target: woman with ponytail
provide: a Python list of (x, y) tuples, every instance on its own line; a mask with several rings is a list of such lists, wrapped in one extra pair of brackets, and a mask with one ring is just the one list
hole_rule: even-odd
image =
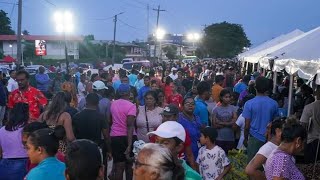
[(26, 177), (27, 180), (36, 180), (40, 179), (53, 180), (65, 180), (64, 174), (65, 168), (65, 164), (59, 161), (55, 156), (58, 151), (59, 145), (59, 140), (63, 139), (65, 135), (65, 130), (63, 126), (59, 125), (52, 129), (47, 128), (38, 130), (32, 133), (28, 138), (26, 145), (27, 153), (31, 162), (38, 165), (29, 172)]

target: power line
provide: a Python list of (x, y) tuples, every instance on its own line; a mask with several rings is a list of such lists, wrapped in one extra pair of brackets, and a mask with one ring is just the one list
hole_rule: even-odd
[(0, 1), (1, 4), (8, 4), (13, 5), (11, 4), (16, 5), (18, 4), (10, 2)]
[(12, 19), (12, 15), (15, 7), (17, 4), (18, 3), (13, 3), (13, 4), (10, 14), (10, 19)]
[(132, 4), (124, 0), (122, 0), (122, 4), (123, 3), (131, 7), (141, 9), (145, 9), (145, 7), (142, 7), (135, 4)]
[(140, 28), (138, 28), (131, 25), (127, 23), (120, 19), (118, 19), (119, 21), (120, 22), (125, 25), (131, 28), (138, 30), (143, 30)]
[(48, 0), (44, 0), (44, 1), (53, 6), (58, 7), (56, 5)]

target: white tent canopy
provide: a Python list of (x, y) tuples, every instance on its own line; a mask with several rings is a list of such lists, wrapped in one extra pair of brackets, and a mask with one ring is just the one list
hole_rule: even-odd
[[(258, 46), (238, 55), (239, 59), (247, 61), (246, 60), (250, 59), (252, 63), (256, 63), (258, 62), (258, 58), (254, 58), (258, 55), (254, 55), (257, 53), (267, 49), (275, 46), (279, 44), (289, 40), (300, 35), (304, 33), (304, 32), (298, 29), (295, 30), (287, 34), (284, 34), (277, 37), (266, 42), (265, 42)], [(251, 58), (249, 57), (253, 56), (253, 58)]]
[(272, 52), (269, 52), (269, 54), (263, 58), (259, 60), (260, 65), (265, 68), (269, 68), (269, 58), (277, 58), (274, 62), (274, 71), (279, 71), (285, 69), (289, 74), (293, 74), (297, 72), (300, 77), (305, 79), (309, 79), (313, 77), (317, 72), (320, 67), (320, 26), (295, 38), (291, 39), (289, 43), (284, 46), (280, 48), (274, 48)]

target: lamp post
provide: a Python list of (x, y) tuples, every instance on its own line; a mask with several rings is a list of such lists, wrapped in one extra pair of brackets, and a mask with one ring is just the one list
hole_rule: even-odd
[[(195, 47), (195, 42), (199, 41), (199, 40), (201, 37), (199, 33), (191, 33), (187, 35), (187, 39), (192, 42), (192, 44), (193, 50)], [(193, 56), (195, 54), (195, 50), (194, 49), (193, 52)]]
[(156, 31), (155, 36), (156, 34), (156, 38), (159, 42), (160, 49), (159, 47), (160, 53), (160, 57), (158, 57), (158, 60), (162, 61), (162, 40), (164, 37), (166, 32), (162, 29), (160, 28), (159, 27)]
[(73, 32), (74, 27), (73, 22), (73, 16), (71, 12), (67, 11), (58, 11), (54, 13), (54, 18), (56, 25), (56, 31), (59, 33), (63, 33), (64, 41), (64, 46), (66, 65), (66, 73), (69, 74), (69, 65), (68, 56), (67, 45), (66, 34), (69, 33)]
[(13, 59), (13, 45), (11, 44), (9, 44), (9, 46), (11, 49), (11, 56)]

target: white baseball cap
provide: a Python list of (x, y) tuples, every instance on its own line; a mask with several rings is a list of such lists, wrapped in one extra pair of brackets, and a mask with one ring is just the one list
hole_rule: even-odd
[(146, 134), (149, 135), (154, 135), (158, 136), (162, 138), (172, 138), (176, 137), (184, 142), (185, 142), (186, 136), (186, 132), (183, 126), (177, 122), (175, 121), (166, 121), (159, 126), (156, 131), (153, 131)]
[(178, 68), (172, 67), (171, 71), (177, 71), (177, 69)]
[(99, 80), (97, 81), (96, 81), (92, 84), (92, 88), (95, 90), (109, 89), (105, 86), (105, 83)]

